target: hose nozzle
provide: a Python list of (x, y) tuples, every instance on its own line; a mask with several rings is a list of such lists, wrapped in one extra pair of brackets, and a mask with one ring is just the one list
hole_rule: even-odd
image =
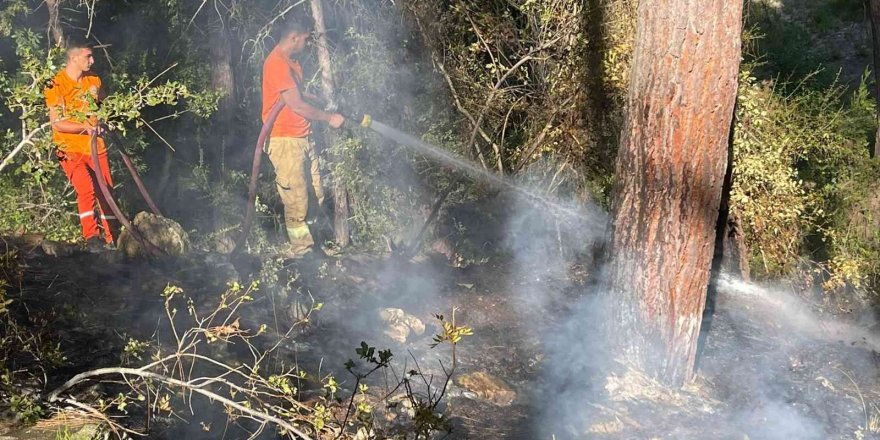
[(359, 121), (359, 125), (364, 128), (369, 128), (372, 123), (372, 117), (368, 114), (364, 114), (360, 116), (356, 113), (341, 112), (342, 114), (347, 120), (352, 122)]

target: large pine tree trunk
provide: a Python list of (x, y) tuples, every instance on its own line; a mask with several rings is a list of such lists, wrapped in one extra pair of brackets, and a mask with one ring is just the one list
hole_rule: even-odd
[(674, 386), (692, 378), (696, 347), (706, 295), (728, 150), (727, 145), (736, 94), (741, 48), (742, 2), (725, 0), (660, 0), (639, 3), (637, 35), (626, 115), (616, 169), (617, 180), (613, 194), (609, 289), (614, 305), (615, 333), (621, 359)]
[[(873, 61), (875, 85), (875, 97), (877, 104), (877, 120), (880, 121), (880, 0), (866, 0), (872, 32)], [(878, 128), (875, 134), (875, 141), (873, 153), (874, 158), (880, 157), (880, 123), (878, 123)]]
[[(321, 81), (322, 91), (331, 108), (335, 108), (336, 99), (335, 94), (330, 54), (321, 0), (310, 0), (317, 38), (318, 59), (321, 70)], [(333, 179), (332, 193), (334, 204), (334, 228), (336, 244), (343, 247), (349, 244), (350, 233), (348, 220), (350, 215), (348, 200), (348, 192), (342, 183), (337, 179)], [(326, 134), (326, 145), (333, 145), (337, 139), (337, 134), (331, 131)]]

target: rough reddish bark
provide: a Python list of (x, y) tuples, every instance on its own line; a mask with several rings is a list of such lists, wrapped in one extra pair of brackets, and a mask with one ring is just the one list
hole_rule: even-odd
[(661, 0), (639, 3), (637, 34), (627, 109), (616, 167), (617, 182), (613, 194), (609, 290), (613, 298), (614, 329), (621, 358), (671, 385), (679, 385), (692, 378), (698, 336), (705, 302), (728, 150), (727, 145), (736, 94), (741, 48), (742, 2), (725, 0)]
[[(880, 0), (866, 0), (867, 8), (872, 31), (872, 39), (875, 86), (875, 98), (877, 102), (878, 121), (880, 121), (880, 68), (877, 67), (880, 66)], [(879, 127), (875, 134), (875, 143), (872, 157), (877, 158), (880, 154), (880, 127)]]
[[(321, 0), (310, 0), (317, 38), (318, 61), (321, 68), (321, 81), (322, 91), (331, 108), (335, 108), (336, 101), (328, 39), (326, 33), (322, 4)], [(334, 203), (334, 228), (336, 244), (343, 247), (349, 245), (350, 231), (348, 220), (350, 216), (348, 193), (346, 189), (341, 183), (334, 179), (332, 191)], [(333, 145), (336, 139), (336, 133), (328, 132), (326, 139), (328, 145)]]

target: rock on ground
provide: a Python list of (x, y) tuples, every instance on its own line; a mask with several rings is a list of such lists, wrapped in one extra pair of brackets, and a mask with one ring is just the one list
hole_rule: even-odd
[[(179, 224), (172, 220), (147, 212), (139, 212), (131, 223), (145, 239), (169, 255), (180, 256), (188, 253), (191, 247), (188, 235)], [(145, 256), (145, 252), (141, 245), (128, 230), (122, 232), (118, 240), (118, 249), (131, 258)]]
[(387, 326), (384, 331), (384, 334), (393, 340), (404, 344), (411, 333), (417, 336), (422, 335), (425, 331), (425, 324), (418, 318), (405, 312), (401, 309), (397, 308), (387, 308), (379, 310), (379, 317)]

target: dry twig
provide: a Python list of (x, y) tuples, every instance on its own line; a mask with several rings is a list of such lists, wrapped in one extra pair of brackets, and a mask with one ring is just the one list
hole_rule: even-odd
[(142, 368), (135, 369), (131, 368), (116, 367), (98, 369), (78, 374), (51, 392), (48, 396), (48, 402), (54, 402), (58, 400), (58, 395), (75, 385), (90, 378), (108, 375), (129, 375), (159, 381), (169, 385), (180, 387), (220, 402), (250, 416), (256, 420), (273, 423), (298, 436), (304, 440), (312, 440), (310, 437), (286, 421), (265, 412), (257, 411), (211, 391), (201, 389), (205, 384), (193, 383), (189, 381), (183, 381), (167, 376), (147, 371)]

